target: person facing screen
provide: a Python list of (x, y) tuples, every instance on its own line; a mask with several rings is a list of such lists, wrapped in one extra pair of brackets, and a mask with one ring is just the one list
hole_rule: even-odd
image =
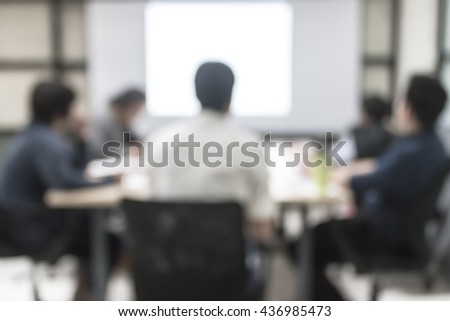
[[(129, 140), (131, 142), (136, 141), (141, 142), (145, 139), (149, 132), (149, 116), (145, 108), (146, 99), (145, 95), (140, 89), (130, 88), (119, 93), (110, 100), (108, 114), (104, 117), (97, 119), (94, 125), (91, 129), (90, 138), (92, 148), (96, 157), (105, 157), (102, 153), (102, 146), (109, 141), (123, 142), (124, 144)], [(125, 132), (130, 134), (128, 140), (124, 138)]]
[(359, 125), (352, 130), (352, 135), (355, 141), (356, 153), (356, 159), (362, 159), (366, 158), (377, 157), (385, 151), (391, 143), (393, 139), (393, 135), (385, 128), (385, 121), (390, 115), (390, 105), (382, 99), (378, 97), (366, 97), (363, 102), (361, 114), (361, 120)]
[[(173, 123), (155, 131), (149, 138), (152, 148), (149, 154), (155, 162), (161, 163), (166, 159), (168, 163), (162, 166), (150, 166), (149, 171), (152, 197), (159, 199), (209, 201), (236, 201), (242, 204), (246, 214), (253, 237), (258, 241), (264, 242), (271, 238), (273, 219), (276, 211), (270, 196), (268, 186), (268, 174), (262, 156), (260, 162), (250, 167), (241, 167), (241, 161), (245, 160), (240, 148), (234, 148), (221, 164), (216, 163), (217, 159), (213, 160), (206, 158), (206, 150), (211, 151), (219, 149), (227, 151), (229, 146), (236, 144), (241, 145), (248, 142), (260, 142), (258, 135), (231, 122), (228, 117), (235, 78), (231, 68), (221, 62), (206, 62), (199, 67), (195, 76), (195, 91), (202, 108), (201, 114), (194, 118)], [(189, 154), (189, 148), (167, 149), (163, 147), (164, 142), (171, 144), (191, 141), (198, 146)], [(255, 153), (262, 154), (261, 149), (255, 149)]]
[(361, 159), (377, 157), (381, 155), (389, 146), (392, 142), (394, 138), (393, 134), (386, 128), (386, 121), (390, 117), (391, 111), (390, 105), (380, 97), (373, 96), (363, 98), (360, 113), (360, 118), (358, 123), (353, 127), (348, 135), (347, 141), (340, 153), (341, 157), (348, 163)]
[(448, 95), (439, 82), (427, 76), (418, 75), (411, 78), (404, 99), (399, 100), (394, 111), (395, 124), (398, 132), (402, 137), (395, 142), (378, 158), (358, 162), (346, 168), (337, 169), (333, 176), (335, 180), (347, 185), (361, 201), (358, 215), (351, 219), (327, 222), (317, 226), (314, 231), (314, 267), (315, 265), (313, 300), (339, 300), (343, 298), (327, 278), (324, 270), (329, 263), (342, 262), (346, 260), (342, 239), (356, 248), (359, 253), (364, 253), (369, 256), (374, 253), (382, 253), (396, 255), (407, 255), (410, 246), (407, 231), (408, 222), (415, 219), (407, 216), (410, 207), (417, 198), (426, 191), (449, 165), (449, 159), (440, 140), (435, 132), (435, 123), (445, 106)]

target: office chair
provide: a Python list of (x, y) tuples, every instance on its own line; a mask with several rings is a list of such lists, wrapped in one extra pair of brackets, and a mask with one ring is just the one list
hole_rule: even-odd
[(433, 260), (432, 250), (433, 246), (426, 234), (426, 226), (430, 223), (439, 219), (439, 214), (436, 207), (438, 198), (448, 175), (450, 171), (450, 162), (439, 174), (434, 180), (430, 186), (412, 205), (407, 213), (407, 244), (400, 254), (388, 253), (360, 253), (347, 240), (344, 235), (338, 235), (337, 239), (341, 242), (341, 247), (347, 260), (354, 264), (357, 273), (361, 274), (370, 273), (374, 274), (374, 279), (371, 290), (370, 299), (376, 302), (382, 289), (383, 275), (393, 272), (417, 272), (423, 279), (425, 288), (430, 289), (434, 278), (432, 274), (435, 263)]
[(243, 232), (243, 215), (241, 206), (235, 203), (153, 202), (143, 202), (124, 199), (123, 207), (127, 219), (132, 257), (132, 269), (137, 300), (246, 300), (247, 269), (245, 263), (245, 244)]

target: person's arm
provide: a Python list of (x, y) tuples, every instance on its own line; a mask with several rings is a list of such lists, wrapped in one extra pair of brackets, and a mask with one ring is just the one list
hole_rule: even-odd
[(273, 220), (267, 220), (265, 221), (253, 221), (249, 223), (249, 228), (250, 234), (253, 240), (254, 240), (258, 243), (263, 244), (271, 243), (269, 242), (273, 239), (274, 233), (274, 224)]
[(415, 176), (414, 160), (406, 154), (399, 154), (382, 162), (373, 173), (362, 175), (357, 175), (352, 177), (349, 182), (350, 187), (357, 193), (363, 193), (369, 189), (377, 189), (382, 191), (387, 194), (394, 194), (398, 191), (401, 190), (410, 184), (414, 184)]
[(270, 242), (274, 235), (274, 225), (277, 209), (275, 204), (271, 197), (268, 184), (269, 180), (268, 172), (263, 160), (263, 155), (261, 151), (258, 151), (260, 156), (260, 162), (254, 167), (247, 169), (249, 174), (252, 188), (252, 197), (249, 206), (248, 212), (249, 228), (251, 235), (256, 242), (264, 244)]
[(364, 159), (354, 163), (350, 168), (350, 173), (351, 177), (353, 177), (359, 175), (367, 175), (374, 172), (376, 168), (376, 160), (371, 158), (372, 159)]
[(376, 165), (377, 163), (375, 159), (364, 159), (366, 160), (361, 160), (354, 163), (348, 166), (334, 169), (332, 173), (332, 179), (336, 182), (343, 185), (348, 185), (353, 177), (358, 176), (364, 175), (368, 175), (372, 173), (376, 170)]
[(102, 184), (106, 181), (95, 181), (88, 179), (85, 175), (84, 168), (79, 168), (74, 164), (73, 153), (68, 142), (66, 145), (63, 141), (52, 140), (42, 147), (37, 154), (36, 152), (34, 166), (36, 166), (37, 172), (48, 187), (53, 188), (68, 189)]

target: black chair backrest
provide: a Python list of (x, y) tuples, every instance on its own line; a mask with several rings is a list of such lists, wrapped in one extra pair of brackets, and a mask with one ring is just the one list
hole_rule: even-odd
[(416, 256), (424, 260), (430, 255), (425, 233), (425, 227), (432, 219), (436, 217), (438, 213), (437, 208), (437, 202), (450, 170), (450, 161), (438, 174), (423, 194), (412, 205), (407, 214), (408, 230), (408, 240), (410, 248)]
[(130, 235), (133, 260), (133, 275), (135, 282), (137, 300), (224, 300), (241, 299), (246, 279), (245, 256), (245, 245), (243, 231), (243, 215), (241, 205), (234, 203), (153, 202), (145, 202), (129, 200), (124, 200), (123, 207), (126, 214), (128, 227)]

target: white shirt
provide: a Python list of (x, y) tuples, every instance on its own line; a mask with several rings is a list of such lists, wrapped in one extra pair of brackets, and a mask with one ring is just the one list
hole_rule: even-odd
[[(274, 203), (269, 194), (267, 169), (265, 164), (261, 147), (261, 139), (255, 134), (232, 123), (226, 115), (212, 111), (203, 111), (201, 115), (193, 119), (177, 122), (155, 131), (149, 138), (149, 144), (154, 144), (147, 156), (157, 162), (164, 160), (164, 151), (163, 142), (167, 142), (167, 166), (150, 166), (148, 171), (150, 180), (151, 198), (163, 200), (231, 201), (236, 201), (242, 204), (249, 220), (256, 221), (272, 220), (276, 212)], [(189, 155), (188, 148), (180, 148), (178, 155), (174, 154), (174, 150), (170, 145), (178, 133), (180, 142), (187, 142), (190, 135), (193, 135), (193, 141), (200, 143), (200, 147), (196, 147), (191, 153), (191, 158), (200, 163), (198, 166), (188, 163)], [(209, 162), (221, 161), (222, 165), (214, 167), (209, 166), (201, 159), (205, 157), (204, 147), (207, 143), (219, 145), (223, 150), (223, 157), (208, 157)], [(258, 148), (248, 148), (248, 150), (259, 157), (260, 161), (257, 165), (250, 167), (242, 167), (240, 162), (250, 162), (255, 159), (243, 154), (240, 147), (246, 142), (258, 142)], [(240, 145), (231, 150), (228, 158), (225, 158), (227, 147), (238, 144)], [(176, 156), (185, 163), (186, 167), (177, 166), (175, 159)], [(217, 152), (217, 147), (209, 147), (207, 153)]]

